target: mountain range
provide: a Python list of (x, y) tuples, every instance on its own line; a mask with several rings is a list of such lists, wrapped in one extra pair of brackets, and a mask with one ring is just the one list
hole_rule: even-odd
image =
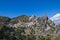
[[(49, 34), (60, 34), (60, 25), (57, 25), (54, 23), (58, 19), (60, 18), (56, 16), (60, 16), (60, 14), (57, 14), (51, 18), (50, 19), (46, 15), (44, 15), (40, 17), (37, 17), (33, 15), (31, 16), (22, 15), (14, 18), (4, 17), (4, 16), (0, 16), (0, 24), (2, 24), (5, 25), (6, 27), (19, 28), (19, 27), (26, 27), (26, 28), (29, 28), (29, 29), (31, 30), (31, 29), (34, 30), (39, 35), (41, 34), (41, 35), (45, 35), (49, 33)], [(35, 33), (34, 35), (36, 35)], [(32, 28), (30, 29), (30, 28)]]

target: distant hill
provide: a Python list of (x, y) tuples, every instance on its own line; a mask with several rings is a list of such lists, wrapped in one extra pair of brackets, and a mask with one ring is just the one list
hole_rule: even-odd
[(0, 23), (3, 22), (8, 22), (12, 19), (11, 18), (3, 16), (0, 16)]

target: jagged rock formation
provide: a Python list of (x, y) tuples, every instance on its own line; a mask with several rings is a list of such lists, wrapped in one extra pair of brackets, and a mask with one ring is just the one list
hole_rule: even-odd
[(32, 15), (33, 16), (29, 17), (29, 20), (30, 22), (35, 20), (36, 18), (36, 16)]
[[(30, 16), (23, 15), (21, 16), (19, 16), (10, 20), (8, 19), (10, 18), (5, 19), (6, 21), (9, 20), (9, 23), (6, 25), (5, 26), (14, 28), (23, 27), (29, 28), (29, 29), (34, 31), (34, 35), (40, 35), (53, 34), (60, 34), (60, 27), (58, 27), (54, 24), (55, 23), (50, 20), (49, 19), (45, 14), (44, 16), (37, 18), (37, 17), (33, 15), (29, 17)], [(2, 19), (1, 17), (0, 19)]]

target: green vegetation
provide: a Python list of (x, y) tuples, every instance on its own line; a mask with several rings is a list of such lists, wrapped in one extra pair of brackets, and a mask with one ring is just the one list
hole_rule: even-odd
[(29, 16), (23, 15), (19, 16), (11, 19), (11, 21), (10, 22), (14, 24), (20, 22), (18, 21), (24, 22), (28, 22), (29, 20)]
[[(33, 31), (34, 32), (35, 31), (31, 30), (32, 35), (31, 33), (30, 35), (27, 33), (28, 29), (24, 27), (16, 28), (9, 28), (5, 26), (1, 25), (0, 26), (0, 40), (50, 40), (57, 39), (58, 38), (58, 40), (60, 39), (59, 37), (60, 37), (60, 36), (58, 36), (48, 34), (45, 36), (40, 36), (34, 35)], [(26, 32), (24, 31), (27, 30)], [(29, 32), (30, 32), (30, 31), (29, 30)], [(57, 37), (57, 38), (56, 38), (56, 37)]]

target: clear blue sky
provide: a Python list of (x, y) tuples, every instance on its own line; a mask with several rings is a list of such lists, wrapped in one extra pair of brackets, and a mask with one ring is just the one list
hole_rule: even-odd
[(26, 15), (30, 15), (34, 14), (32, 15), (40, 16), (44, 14), (44, 13), (48, 15), (48, 17), (50, 17), (56, 14), (56, 13), (60, 13), (60, 0), (0, 0), (0, 16), (3, 16), (14, 17), (25, 14)]

